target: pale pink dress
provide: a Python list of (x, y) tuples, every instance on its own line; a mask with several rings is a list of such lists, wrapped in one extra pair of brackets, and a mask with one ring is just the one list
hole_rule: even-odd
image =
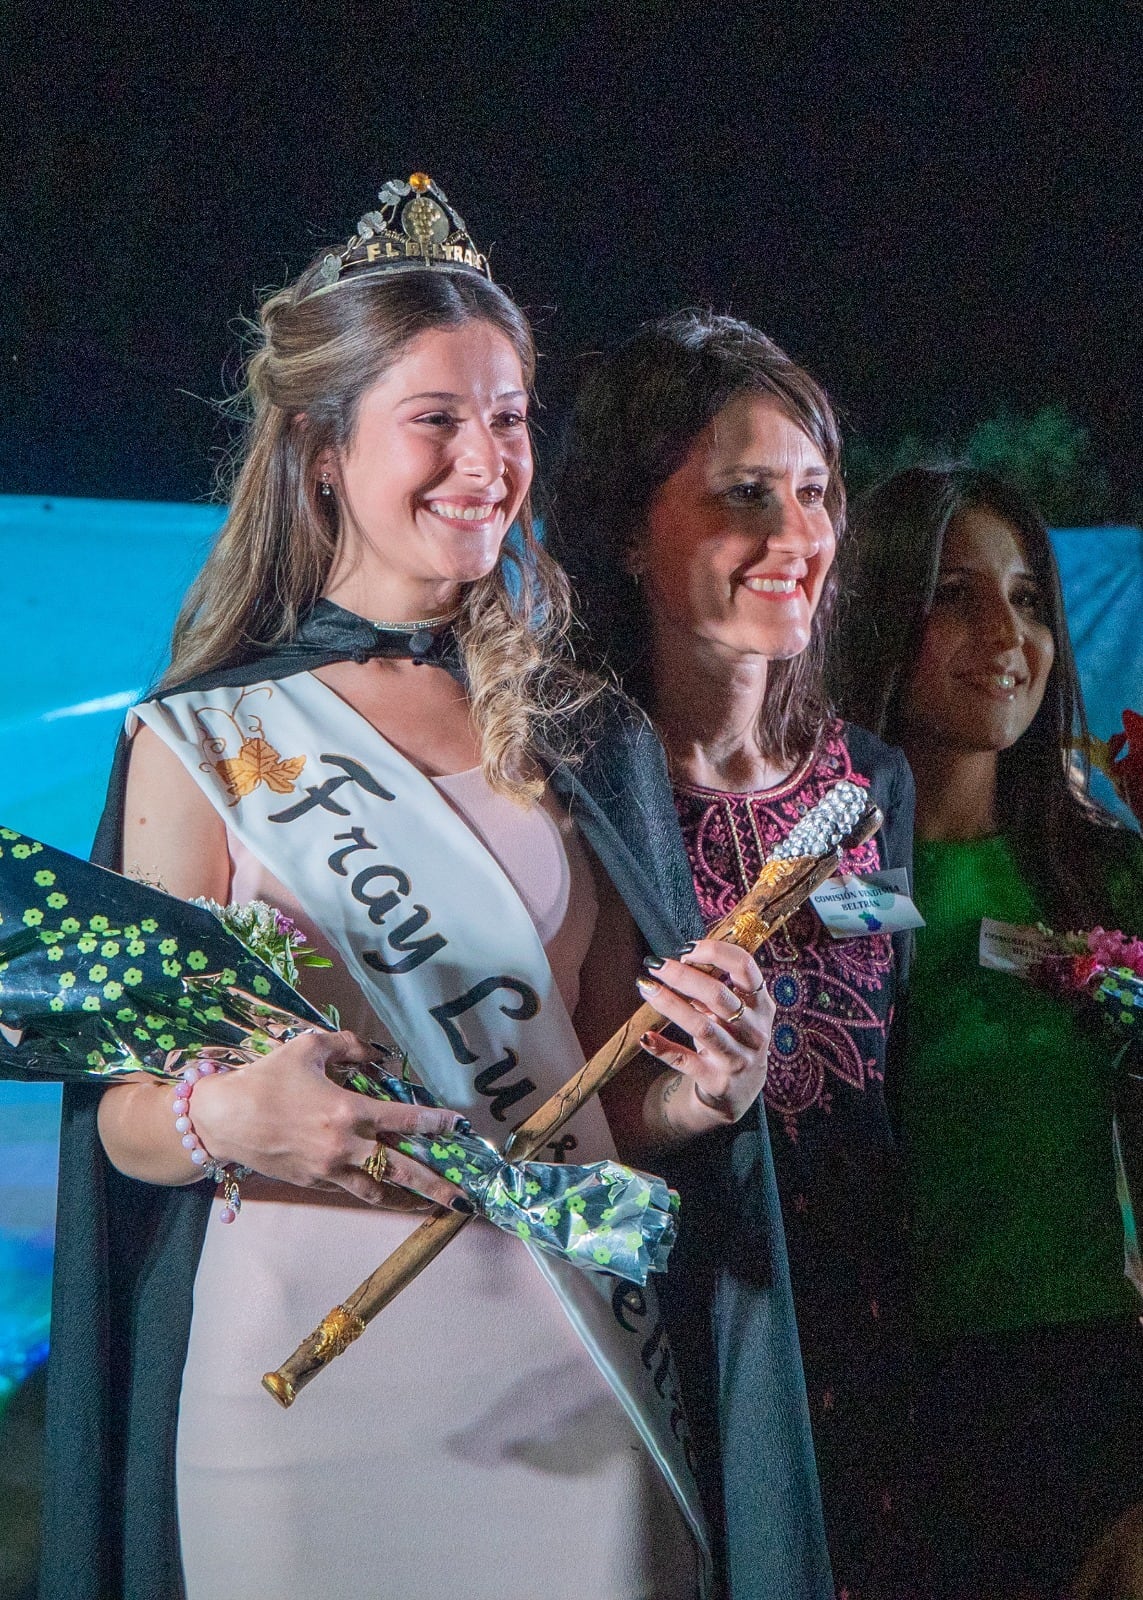
[[(349, 1203), (256, 1197), (252, 1193), (234, 1227), (219, 1226), (216, 1201), (195, 1283), (193, 1320), (181, 1396), (177, 1451), (179, 1520), (188, 1600), (330, 1600), (499, 1600), (521, 1592), (606, 1600), (694, 1600), (697, 1557), (687, 1527), (660, 1473), (525, 1249), (487, 1223), (473, 1224), (284, 1412), (260, 1386), (260, 1380), (417, 1225), (420, 1217)], [(597, 912), (590, 868), (575, 830), (546, 805), (523, 809), (493, 793), (478, 771), (437, 779), (438, 786), (504, 867), (536, 924), (566, 1004), (574, 1012), (579, 974)], [(324, 944), (292, 894), (232, 837), (232, 900), (265, 899), (297, 918), (314, 943)], [(338, 1003), (343, 1025), (375, 1039), (381, 1027), (348, 974), (335, 970), (306, 985), (312, 999)]]

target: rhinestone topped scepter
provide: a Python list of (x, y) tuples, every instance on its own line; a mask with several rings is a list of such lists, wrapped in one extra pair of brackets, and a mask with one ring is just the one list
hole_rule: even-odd
[[(803, 818), (768, 858), (747, 895), (706, 935), (754, 951), (785, 924), (816, 889), (839, 869), (843, 851), (855, 849), (879, 830), (883, 814), (860, 786), (843, 779)], [(368, 1323), (438, 1255), (471, 1218), (441, 1210), (414, 1231), (348, 1299), (334, 1308), (280, 1368), (264, 1375), (263, 1385), (283, 1407), (290, 1407), (300, 1390), (364, 1331)], [(512, 1132), (504, 1153), (513, 1162), (527, 1160), (544, 1147), (578, 1110), (641, 1052), (641, 1035), (664, 1025), (666, 1018), (647, 1003), (551, 1098)]]

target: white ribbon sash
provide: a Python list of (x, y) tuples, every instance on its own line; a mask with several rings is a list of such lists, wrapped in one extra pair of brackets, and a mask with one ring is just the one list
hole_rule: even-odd
[[(271, 683), (169, 695), (137, 706), (131, 716), (147, 724), (181, 760), (233, 833), (293, 894), (334, 947), (420, 1078), (445, 1105), (464, 1111), (479, 1131), (497, 1143), (581, 1067), (584, 1057), (532, 919), (500, 865), (432, 783), (329, 687), (308, 672)], [(708, 1574), (709, 1552), (677, 1381), (655, 1293), (531, 1251), (532, 1257), (661, 1469), (687, 1518)], [(566, 1127), (592, 1160), (615, 1154), (601, 1103), (593, 1098)]]

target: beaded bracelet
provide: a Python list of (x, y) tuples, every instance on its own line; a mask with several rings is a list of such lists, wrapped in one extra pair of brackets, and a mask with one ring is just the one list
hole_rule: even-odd
[(220, 1214), (220, 1222), (228, 1224), (234, 1221), (241, 1207), (239, 1181), (251, 1175), (252, 1169), (236, 1163), (233, 1169), (214, 1160), (205, 1149), (194, 1130), (190, 1116), (190, 1102), (193, 1089), (200, 1078), (220, 1070), (207, 1058), (199, 1058), (183, 1070), (172, 1106), (175, 1116), (175, 1127), (192, 1162), (202, 1169), (202, 1175), (222, 1187), (224, 1206)]

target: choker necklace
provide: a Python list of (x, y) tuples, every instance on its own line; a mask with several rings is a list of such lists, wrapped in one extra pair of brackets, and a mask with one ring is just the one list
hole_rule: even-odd
[(461, 607), (459, 606), (450, 612), (435, 617), (404, 622), (388, 622), (371, 619), (370, 625), (379, 632), (393, 634), (402, 634), (426, 632), (438, 629), (451, 622), (460, 614)]

